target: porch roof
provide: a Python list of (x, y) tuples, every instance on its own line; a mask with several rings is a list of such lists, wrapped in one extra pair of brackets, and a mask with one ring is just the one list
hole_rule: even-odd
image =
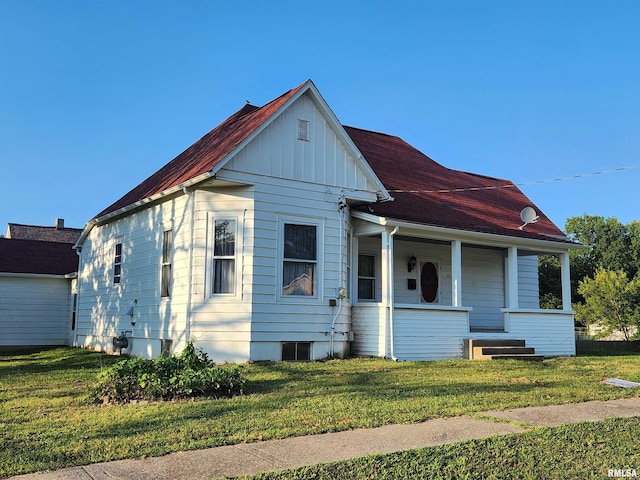
[[(512, 181), (445, 168), (397, 136), (349, 127), (345, 129), (394, 199), (393, 201), (358, 207), (362, 211), (379, 217), (422, 225), (496, 235), (565, 243), (576, 245), (543, 213), (533, 203)], [(520, 212), (527, 206), (533, 206), (538, 211), (539, 221), (520, 229), (522, 222)]]

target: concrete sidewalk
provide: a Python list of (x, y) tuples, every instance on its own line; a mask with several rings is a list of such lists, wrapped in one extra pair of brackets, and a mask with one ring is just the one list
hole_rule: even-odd
[(230, 476), (252, 475), (260, 472), (273, 471), (353, 458), (380, 453), (385, 453), (507, 434), (525, 432), (525, 428), (504, 421), (521, 422), (535, 426), (554, 426), (585, 421), (597, 421), (613, 417), (640, 416), (640, 397), (602, 402), (598, 401), (556, 406), (524, 408), (502, 411), (482, 412), (483, 420), (467, 417), (430, 420), (420, 424), (402, 425), (391, 425), (370, 429), (363, 429), (212, 448), (208, 449), (173, 453), (162, 457), (122, 460), (12, 477), (24, 480), (53, 480), (68, 479), (91, 480), (146, 480), (209, 479)]

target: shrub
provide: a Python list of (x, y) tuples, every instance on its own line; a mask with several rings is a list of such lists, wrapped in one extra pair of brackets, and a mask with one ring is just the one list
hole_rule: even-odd
[(98, 378), (99, 382), (90, 395), (90, 401), (97, 403), (124, 403), (140, 400), (169, 400), (203, 396), (217, 398), (243, 394), (246, 381), (241, 366), (218, 366), (200, 349), (196, 349), (191, 340), (179, 356), (172, 355), (151, 360), (135, 358), (129, 358), (110, 367), (99, 374)]

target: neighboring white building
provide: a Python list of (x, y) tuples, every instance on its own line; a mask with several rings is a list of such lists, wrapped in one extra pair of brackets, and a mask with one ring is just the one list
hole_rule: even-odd
[[(78, 286), (78, 319), (74, 345), (117, 353), (113, 338), (126, 335), (129, 347), (122, 351), (136, 356), (155, 357), (166, 351), (179, 351), (190, 338), (216, 361), (301, 360), (348, 354), (424, 360), (462, 357), (464, 339), (497, 338), (523, 339), (543, 355), (575, 355), (573, 314), (571, 310), (568, 251), (576, 246), (541, 212), (538, 221), (523, 228), (519, 213), (533, 203), (509, 181), (451, 170), (441, 166), (398, 137), (342, 126), (310, 80), (261, 107), (246, 105), (88, 223), (76, 245), (80, 255)], [(545, 311), (538, 308), (537, 254), (558, 254), (562, 261), (563, 311)]]
[(8, 224), (6, 238), (0, 238), (0, 348), (58, 345), (69, 345), (73, 342), (75, 281), (78, 262), (78, 257), (72, 246), (82, 231), (78, 229), (65, 228), (63, 220), (57, 218), (55, 226), (50, 227), (14, 224)]

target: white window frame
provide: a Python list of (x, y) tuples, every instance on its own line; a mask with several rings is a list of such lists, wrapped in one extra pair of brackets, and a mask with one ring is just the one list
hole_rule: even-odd
[[(159, 293), (161, 299), (170, 299), (172, 295), (174, 261), (175, 239), (175, 233), (172, 227), (168, 226), (162, 230), (160, 242), (160, 268)], [(168, 265), (170, 273), (169, 276), (168, 295), (163, 295), (163, 279), (164, 267)], [(171, 248), (170, 248), (168, 261), (164, 258), (165, 248), (165, 236), (167, 232), (171, 232)]]
[[(281, 342), (281, 361), (294, 362), (308, 362), (313, 361), (313, 342), (309, 341), (304, 342), (302, 341), (296, 341), (292, 342)], [(289, 345), (293, 344), (295, 349), (295, 359), (284, 359), (284, 349), (285, 343)], [(298, 352), (300, 344), (308, 344), (309, 358), (301, 359), (298, 358)]]
[[(359, 251), (357, 256), (358, 260), (356, 264), (356, 288), (355, 286), (357, 301), (364, 303), (370, 302), (369, 303), (378, 301), (377, 289), (380, 281), (379, 274), (379, 267), (378, 257), (376, 253), (365, 251)], [(359, 270), (359, 256), (364, 256), (373, 257), (374, 267), (374, 277), (369, 277), (361, 276)], [(369, 299), (361, 298), (359, 296), (359, 282), (361, 278), (366, 279), (371, 279), (374, 281), (373, 288), (373, 298)]]
[[(123, 275), (123, 270), (124, 244), (123, 237), (116, 237), (114, 240), (113, 246), (111, 250), (111, 284), (116, 287), (121, 287), (124, 274)], [(119, 262), (117, 260), (117, 245), (120, 245), (120, 249)], [(116, 276), (115, 270), (117, 264), (119, 267), (119, 272)], [(116, 283), (116, 278), (119, 280)]]
[[(241, 273), (242, 269), (240, 263), (242, 247), (242, 243), (243, 221), (242, 212), (232, 211), (226, 211), (222, 212), (208, 213), (208, 224), (207, 265), (205, 269), (207, 278), (205, 285), (206, 298), (235, 300), (239, 298), (241, 294)], [(215, 225), (217, 221), (224, 221), (227, 220), (234, 220), (236, 225), (235, 232), (234, 256), (215, 256)], [(225, 293), (214, 293), (214, 263), (216, 259), (234, 259), (234, 273), (233, 292)]]
[[(325, 233), (324, 224), (324, 219), (316, 217), (292, 215), (281, 215), (279, 218), (278, 233), (278, 244), (277, 283), (276, 287), (278, 300), (287, 303), (318, 303), (322, 298), (324, 287), (324, 237)], [(314, 295), (287, 295), (283, 294), (284, 262), (284, 252), (285, 224), (316, 226), (316, 254), (314, 278), (315, 282), (314, 289)]]

